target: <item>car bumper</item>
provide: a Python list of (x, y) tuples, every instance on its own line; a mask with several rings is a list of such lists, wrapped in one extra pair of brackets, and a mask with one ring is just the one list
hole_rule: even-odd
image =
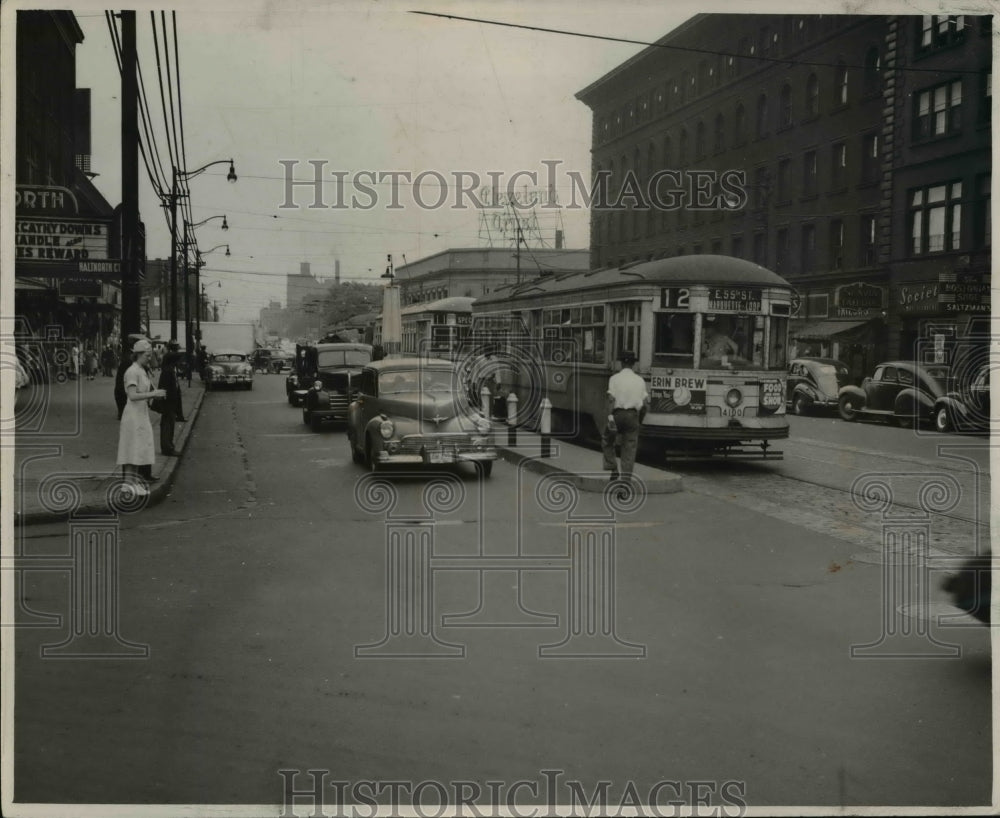
[(423, 454), (394, 454), (384, 451), (380, 453), (378, 460), (379, 464), (396, 464), (443, 465), (467, 462), (484, 462), (498, 459), (497, 451), (461, 452), (455, 453), (432, 450)]
[(214, 375), (209, 379), (212, 384), (226, 384), (228, 385), (252, 383), (252, 375)]

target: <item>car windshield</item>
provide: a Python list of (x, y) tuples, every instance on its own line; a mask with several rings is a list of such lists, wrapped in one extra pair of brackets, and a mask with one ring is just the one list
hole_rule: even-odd
[(395, 370), (382, 373), (380, 377), (379, 386), (380, 394), (391, 394), (410, 393), (419, 391), (448, 393), (452, 392), (452, 373), (448, 370)]
[(318, 368), (328, 368), (350, 366), (362, 366), (370, 362), (371, 356), (369, 352), (365, 350), (353, 350), (355, 349), (341, 350), (320, 350), (318, 353)]
[(220, 354), (213, 356), (213, 361), (221, 363), (236, 363), (245, 361), (245, 356), (238, 354)]

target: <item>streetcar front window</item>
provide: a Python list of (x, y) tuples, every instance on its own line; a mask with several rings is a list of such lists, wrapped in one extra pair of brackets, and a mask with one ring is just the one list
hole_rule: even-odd
[(690, 313), (655, 313), (654, 349), (654, 365), (677, 367), (692, 367), (694, 362), (694, 315)]
[(764, 367), (763, 346), (764, 332), (763, 334), (764, 317), (727, 314), (707, 314), (703, 316), (701, 355), (701, 366), (708, 368), (739, 369), (758, 369)]

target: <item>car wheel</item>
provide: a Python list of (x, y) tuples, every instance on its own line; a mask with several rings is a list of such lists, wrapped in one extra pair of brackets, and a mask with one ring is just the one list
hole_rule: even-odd
[(856, 398), (851, 395), (843, 395), (838, 402), (838, 409), (840, 417), (846, 421), (856, 421), (858, 413), (856, 406)]
[(934, 420), (935, 428), (938, 432), (945, 433), (953, 431), (954, 425), (951, 418), (951, 413), (945, 405), (937, 409), (934, 416)]
[(806, 415), (808, 411), (809, 402), (803, 394), (800, 393), (794, 396), (792, 407), (794, 414), (800, 416)]
[(371, 472), (375, 473), (380, 470), (380, 463), (375, 455), (373, 443), (369, 440), (366, 445), (365, 452), (364, 462)]

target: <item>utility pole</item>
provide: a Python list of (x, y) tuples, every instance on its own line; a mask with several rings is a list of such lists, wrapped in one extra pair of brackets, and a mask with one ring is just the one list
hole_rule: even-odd
[(178, 172), (177, 167), (172, 166), (172, 187), (170, 197), (171, 252), (170, 261), (170, 288), (171, 292), (170, 331), (170, 341), (177, 341), (177, 317), (178, 309), (177, 286), (177, 239), (176, 235), (177, 227)]
[(140, 333), (140, 299), (138, 273), (139, 223), (138, 185), (139, 181), (138, 150), (139, 143), (136, 27), (135, 11), (120, 11), (122, 33), (121, 118), (122, 186), (122, 259), (122, 316), (121, 337), (124, 361), (131, 352), (129, 335)]

